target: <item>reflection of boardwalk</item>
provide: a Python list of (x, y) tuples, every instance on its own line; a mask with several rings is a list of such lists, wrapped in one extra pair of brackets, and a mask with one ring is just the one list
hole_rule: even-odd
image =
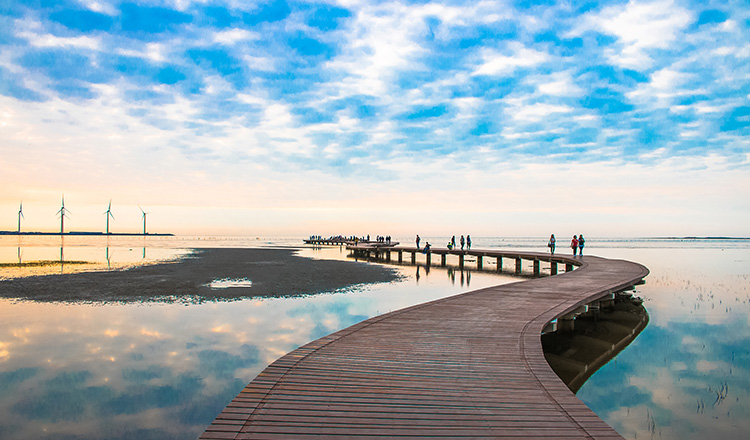
[(576, 259), (560, 256), (581, 266), (576, 270), (552, 277), (539, 278), (483, 289), (411, 307), (372, 318), (308, 344), (284, 356), (269, 366), (230, 403), (203, 435), (203, 439), (299, 438), (344, 436), (348, 438), (382, 437), (401, 438), (411, 437), (622, 438), (575, 397), (549, 367), (542, 352), (540, 334), (547, 323), (574, 310), (581, 305), (640, 282), (649, 270), (636, 263), (588, 256)]

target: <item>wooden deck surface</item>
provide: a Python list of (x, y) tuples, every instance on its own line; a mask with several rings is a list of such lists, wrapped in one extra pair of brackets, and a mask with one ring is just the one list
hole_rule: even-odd
[[(548, 322), (598, 298), (639, 283), (649, 270), (637, 263), (589, 256), (576, 258), (577, 271), (482, 289), (388, 313), (359, 323), (305, 345), (280, 358), (257, 376), (225, 409), (205, 431), (200, 439), (415, 438), (617, 439), (622, 438), (570, 392), (545, 361), (540, 340), (541, 331)], [(526, 260), (549, 255), (505, 252), (505, 256), (523, 255)], [(556, 255), (566, 261), (574, 258)]]

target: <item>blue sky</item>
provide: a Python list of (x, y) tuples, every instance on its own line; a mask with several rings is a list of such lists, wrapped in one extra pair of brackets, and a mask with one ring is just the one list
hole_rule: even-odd
[(305, 2), (41, 0), (0, 1), (0, 209), (0, 229), (14, 229), (21, 199), (29, 229), (55, 230), (61, 193), (74, 214), (69, 223), (74, 230), (103, 229), (106, 204), (113, 199), (114, 230), (138, 230), (141, 204), (149, 210), (155, 229), (179, 232), (258, 234), (411, 233), (517, 235), (591, 231), (591, 235), (750, 235), (750, 8), (746, 1), (569, 1), (389, 2), (371, 1)]

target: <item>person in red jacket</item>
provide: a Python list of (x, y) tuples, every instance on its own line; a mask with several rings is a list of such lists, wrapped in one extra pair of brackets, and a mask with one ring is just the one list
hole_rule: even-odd
[(573, 255), (576, 256), (578, 247), (578, 240), (576, 235), (574, 235), (572, 240), (571, 243), (571, 247), (573, 250)]

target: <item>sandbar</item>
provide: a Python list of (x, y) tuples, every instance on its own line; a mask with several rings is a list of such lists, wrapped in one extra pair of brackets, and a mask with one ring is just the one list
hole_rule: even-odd
[[(383, 266), (358, 262), (313, 259), (297, 256), (294, 249), (208, 248), (195, 250), (189, 256), (174, 262), (140, 266), (125, 270), (93, 272), (23, 277), (0, 281), (0, 297), (45, 302), (87, 302), (91, 303), (172, 302), (198, 303), (208, 301), (224, 301), (250, 298), (298, 296), (327, 292), (362, 284), (391, 282), (400, 277), (395, 269)], [(246, 279), (252, 281), (252, 286), (212, 289), (208, 284), (219, 279)]]

